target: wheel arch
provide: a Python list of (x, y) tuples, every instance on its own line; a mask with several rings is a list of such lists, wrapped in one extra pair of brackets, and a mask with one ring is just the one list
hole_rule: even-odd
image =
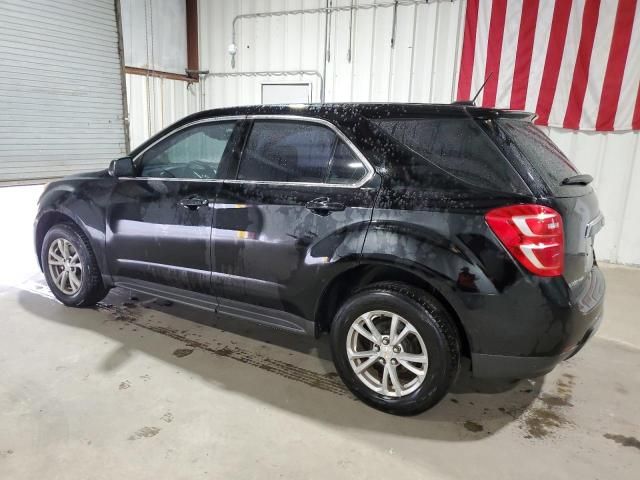
[(342, 272), (332, 279), (323, 290), (317, 301), (315, 313), (316, 332), (320, 332), (329, 330), (335, 314), (342, 303), (355, 291), (365, 286), (375, 283), (393, 281), (401, 282), (424, 290), (435, 297), (448, 312), (455, 324), (459, 334), (462, 349), (461, 353), (466, 356), (470, 355), (471, 347), (468, 334), (458, 314), (452, 304), (440, 290), (434, 286), (434, 282), (419, 274), (397, 265), (371, 262), (372, 263), (362, 263), (348, 270)]
[(50, 229), (56, 225), (61, 224), (71, 224), (89, 238), (88, 233), (81, 223), (77, 221), (68, 214), (55, 210), (45, 212), (38, 218), (35, 229), (35, 247), (37, 255), (38, 263), (41, 269), (43, 268), (41, 258), (41, 253), (43, 241), (45, 236)]

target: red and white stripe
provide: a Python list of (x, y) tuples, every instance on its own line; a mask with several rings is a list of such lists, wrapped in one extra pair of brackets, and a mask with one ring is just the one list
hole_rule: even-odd
[(537, 124), (573, 129), (605, 131), (640, 130), (640, 0), (467, 0), (457, 92), (457, 100), (470, 100), (488, 77), (487, 84), (476, 100), (476, 105), (532, 111), (538, 114)]

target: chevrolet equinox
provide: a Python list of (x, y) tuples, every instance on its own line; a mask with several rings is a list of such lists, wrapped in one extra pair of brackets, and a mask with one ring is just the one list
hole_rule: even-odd
[(395, 414), (411, 415), (432, 407), (444, 396), (459, 372), (461, 355), (469, 358), (474, 377), (524, 378), (546, 374), (560, 361), (577, 353), (601, 321), (605, 282), (594, 257), (593, 240), (604, 221), (588, 175), (583, 175), (533, 123), (534, 114), (481, 108), (466, 103), (447, 105), (403, 104), (342, 104), (241, 107), (203, 111), (187, 117), (164, 130), (103, 171), (75, 175), (48, 184), (40, 200), (35, 226), (35, 242), (41, 268), (54, 295), (66, 306), (83, 307), (94, 305), (116, 286), (284, 330), (317, 336), (328, 331), (337, 373), (357, 397), (373, 407)]

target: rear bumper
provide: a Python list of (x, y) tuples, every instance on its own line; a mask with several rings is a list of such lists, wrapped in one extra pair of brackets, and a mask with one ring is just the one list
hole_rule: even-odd
[[(530, 378), (546, 374), (560, 362), (576, 354), (594, 334), (602, 321), (605, 286), (604, 275), (595, 265), (579, 287), (572, 290), (559, 278), (539, 284), (539, 288), (521, 288), (518, 296), (502, 295), (495, 297), (496, 307), (493, 312), (509, 311), (509, 316), (497, 316), (490, 329), (475, 330), (479, 333), (471, 338), (472, 375), (482, 378)], [(490, 332), (493, 337), (487, 337), (486, 332)], [(496, 303), (501, 301), (503, 309)]]
[(479, 378), (508, 378), (512, 379), (533, 378), (547, 374), (561, 362), (577, 354), (597, 330), (602, 320), (602, 308), (600, 307), (596, 316), (578, 343), (566, 349), (561, 354), (553, 356), (524, 356), (498, 355), (471, 353), (472, 360), (473, 376)]

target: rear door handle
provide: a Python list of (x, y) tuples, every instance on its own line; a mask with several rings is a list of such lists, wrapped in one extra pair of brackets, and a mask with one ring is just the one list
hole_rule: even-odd
[(196, 196), (192, 196), (186, 197), (180, 200), (178, 204), (183, 207), (191, 210), (195, 210), (201, 207), (208, 205), (209, 202), (207, 198), (195, 195)]
[(306, 206), (307, 209), (317, 214), (325, 216), (333, 212), (345, 210), (345, 205), (341, 203), (337, 202), (333, 202), (327, 197), (321, 197), (312, 200), (307, 203)]

